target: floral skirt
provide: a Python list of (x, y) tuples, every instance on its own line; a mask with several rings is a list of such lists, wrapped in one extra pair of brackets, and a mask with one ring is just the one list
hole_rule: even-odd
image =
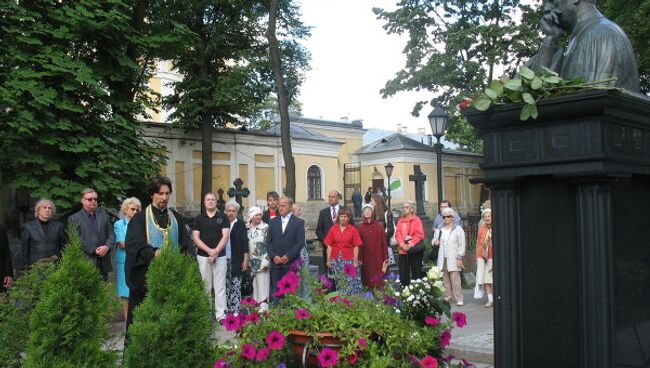
[(231, 271), (232, 267), (231, 259), (227, 259), (227, 264), (226, 289), (227, 309), (227, 313), (235, 314), (240, 312), (242, 295), (241, 293), (242, 277), (240, 276), (233, 276)]
[[(328, 276), (333, 279), (337, 289), (345, 294), (360, 294), (362, 291), (361, 272), (359, 267), (354, 268), (352, 260), (343, 260), (340, 258), (336, 260), (331, 260), (332, 268), (328, 269)], [(347, 280), (347, 286), (343, 285), (343, 289), (339, 289), (339, 287), (336, 283), (337, 279), (345, 277)], [(352, 267), (347, 267), (349, 273), (345, 273), (345, 265), (352, 265)], [(353, 276), (349, 274), (353, 270)]]

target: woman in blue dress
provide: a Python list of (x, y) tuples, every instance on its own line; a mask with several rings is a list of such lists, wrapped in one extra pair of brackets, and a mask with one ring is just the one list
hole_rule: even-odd
[(128, 223), (141, 209), (141, 203), (136, 197), (131, 197), (124, 200), (121, 206), (121, 213), (123, 214), (123, 218), (115, 222), (114, 225), (115, 241), (117, 245), (116, 258), (116, 276), (117, 280), (116, 285), (118, 294), (122, 300), (124, 317), (126, 321), (128, 307), (129, 289), (126, 283), (125, 272), (125, 261), (126, 257), (125, 246), (125, 242)]

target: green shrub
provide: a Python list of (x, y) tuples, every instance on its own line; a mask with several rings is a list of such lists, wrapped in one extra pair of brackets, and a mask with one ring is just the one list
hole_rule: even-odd
[(133, 368), (147, 368), (206, 367), (210, 366), (212, 348), (210, 338), (212, 330), (211, 319), (211, 305), (203, 285), (196, 263), (192, 258), (169, 249), (165, 249), (160, 256), (152, 261), (147, 274), (148, 293), (143, 302), (134, 312), (134, 319), (128, 333), (129, 342), (125, 354), (125, 366)]
[(113, 366), (115, 361), (115, 352), (102, 350), (102, 345), (109, 337), (108, 323), (115, 310), (115, 306), (111, 302), (112, 289), (104, 282), (95, 266), (85, 258), (77, 233), (68, 229), (69, 243), (64, 249), (60, 266), (45, 282), (41, 298), (38, 302), (30, 318), (30, 332), (25, 367), (31, 368), (52, 367), (62, 368), (85, 367), (99, 368)]
[(29, 335), (29, 321), (32, 311), (40, 298), (46, 280), (57, 268), (58, 264), (56, 256), (38, 262), (17, 278), (7, 294), (0, 294), (0, 340), (0, 360), (2, 367), (11, 368), (22, 367), (22, 353), (26, 351)]

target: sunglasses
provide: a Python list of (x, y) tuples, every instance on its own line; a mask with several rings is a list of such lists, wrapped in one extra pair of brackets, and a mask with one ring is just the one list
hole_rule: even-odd
[(445, 218), (453, 218), (453, 216), (449, 215), (446, 215), (441, 217)]

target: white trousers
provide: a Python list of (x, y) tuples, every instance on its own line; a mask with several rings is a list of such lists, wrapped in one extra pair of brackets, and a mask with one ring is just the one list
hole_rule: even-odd
[(255, 273), (253, 281), (253, 297), (257, 303), (260, 303), (260, 310), (266, 312), (269, 307), (268, 302), (270, 290), (270, 273), (267, 269), (267, 271), (259, 272)]
[(198, 256), (197, 257), (200, 273), (205, 286), (206, 291), (209, 295), (214, 288), (214, 300), (215, 316), (217, 320), (225, 318), (226, 306), (226, 287), (227, 261), (226, 257), (219, 257), (212, 263), (209, 262), (208, 257)]

